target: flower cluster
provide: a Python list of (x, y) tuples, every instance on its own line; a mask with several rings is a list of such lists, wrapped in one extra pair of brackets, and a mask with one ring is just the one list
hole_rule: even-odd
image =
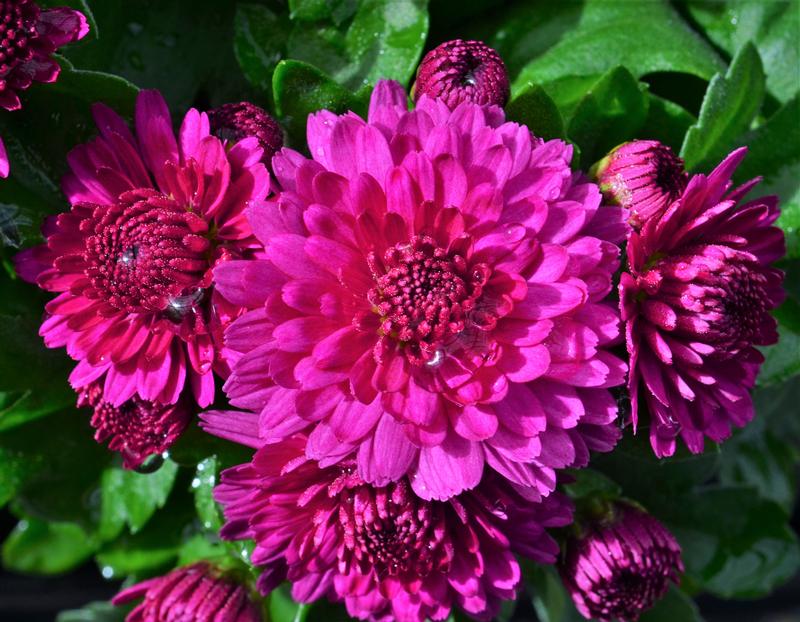
[[(509, 80), (498, 53), (480, 42), (456, 40), (428, 53), (417, 72), (413, 109), (402, 85), (385, 79), (376, 83), (366, 118), (322, 110), (307, 118), (308, 154), (283, 147), (283, 130), (265, 111), (247, 101), (185, 114), (176, 136), (165, 100), (155, 91), (140, 92), (132, 129), (106, 105), (92, 108), (100, 135), (70, 152), (63, 188), (71, 207), (43, 224), (45, 243), (16, 256), (19, 275), (53, 293), (40, 333), (48, 347), (64, 347), (77, 363), (70, 377), (80, 405), (90, 407), (97, 440), (122, 453), (125, 467), (134, 468), (170, 447), (198, 412), (215, 402), (215, 379), (220, 378), (229, 405), (200, 414), (205, 431), (254, 449), (252, 461), (225, 470), (214, 495), (225, 511), (222, 539), (256, 541), (250, 560), (261, 572), (255, 587), (265, 595), (286, 579), (301, 603), (328, 597), (362, 620), (415, 622), (446, 619), (454, 608), (488, 621), (517, 593), (521, 576), (518, 554), (540, 563), (556, 563), (580, 613), (599, 620), (636, 620), (683, 572), (679, 544), (664, 526), (637, 506), (618, 499), (607, 517), (587, 519), (558, 488), (564, 469), (585, 467), (592, 452), (611, 452), (622, 433), (617, 397), (628, 388), (634, 432), (646, 408), (652, 446), (658, 457), (671, 455), (680, 436), (692, 452), (702, 451), (705, 436), (719, 442), (754, 416), (749, 393), (763, 358), (755, 347), (776, 341), (775, 322), (768, 313), (782, 301), (782, 273), (770, 265), (784, 253), (775, 198), (742, 201), (755, 182), (732, 189), (730, 178), (746, 151), (737, 150), (708, 175), (689, 176), (680, 158), (658, 141), (633, 141), (610, 152), (588, 175), (571, 169), (572, 147), (561, 140), (543, 140), (505, 117)], [(143, 598), (128, 621), (260, 619), (245, 586), (214, 566), (197, 563), (127, 589), (115, 601)], [(22, 20), (39, 13), (24, 2), (8, 3)], [(65, 35), (35, 49), (50, 51)]]

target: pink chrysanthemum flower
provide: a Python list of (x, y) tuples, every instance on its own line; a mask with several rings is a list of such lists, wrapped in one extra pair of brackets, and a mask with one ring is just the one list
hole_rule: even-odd
[(150, 456), (163, 453), (177, 440), (186, 427), (192, 415), (191, 407), (188, 400), (181, 400), (174, 404), (164, 405), (147, 401), (135, 396), (117, 407), (104, 400), (102, 383), (94, 382), (78, 392), (77, 406), (92, 408), (91, 426), (96, 430), (95, 439), (98, 443), (109, 441), (109, 449), (120, 452), (123, 458), (125, 468), (133, 469), (138, 467)]
[(596, 169), (597, 182), (608, 201), (621, 206), (629, 211), (629, 222), (637, 231), (647, 219), (662, 213), (684, 190), (688, 181), (688, 176), (684, 169), (684, 163), (669, 147), (657, 141), (647, 140), (637, 140), (622, 144), (597, 164)]
[(163, 576), (153, 578), (124, 589), (111, 600), (114, 605), (120, 605), (144, 597), (142, 601), (126, 616), (126, 622), (261, 622), (262, 618), (257, 607), (250, 598), (247, 588), (224, 575), (206, 563), (199, 563), (176, 569)]
[(275, 120), (263, 109), (249, 102), (242, 102), (225, 104), (208, 112), (212, 133), (222, 139), (235, 142), (250, 136), (256, 137), (263, 150), (262, 162), (271, 170), (271, 159), (283, 146), (284, 142), (283, 131)]
[(426, 54), (418, 69), (413, 94), (416, 102), (422, 95), (443, 100), (451, 109), (465, 101), (481, 104), (504, 106), (508, 99), (510, 92), (507, 70), (500, 55), (492, 48), (480, 41), (466, 41), (459, 39), (443, 43)]
[(620, 621), (633, 622), (665, 594), (671, 581), (677, 583), (684, 569), (679, 545), (672, 534), (655, 518), (628, 505), (616, 504), (611, 517), (594, 524), (584, 525), (585, 532), (567, 542), (564, 558), (560, 566), (561, 576), (579, 612), (588, 619), (604, 622)]
[(646, 221), (640, 233), (631, 234), (627, 247), (628, 271), (622, 274), (620, 290), (631, 369), (629, 380), (634, 426), (639, 418), (639, 395), (650, 411), (650, 441), (657, 456), (672, 456), (679, 434), (691, 452), (702, 452), (705, 435), (718, 443), (730, 435), (732, 425), (742, 427), (754, 416), (750, 393), (763, 357), (754, 346), (771, 344), (777, 340), (776, 322), (768, 312), (783, 300), (782, 272), (769, 266), (785, 254), (784, 234), (773, 224), (779, 214), (776, 196), (761, 198), (737, 206), (758, 179), (730, 191), (732, 173), (747, 153), (745, 147), (730, 154), (710, 175), (694, 175), (682, 195), (664, 212)]
[[(260, 412), (263, 440), (271, 443), (311, 426), (307, 454), (326, 466), (356, 451), (360, 477), (380, 487), (409, 473), (416, 493), (423, 498), (445, 499), (478, 485), (486, 463), (510, 480), (547, 494), (555, 486), (555, 469), (586, 464), (590, 450), (609, 451), (618, 439), (616, 403), (606, 388), (623, 383), (625, 365), (604, 349), (618, 338), (618, 318), (614, 309), (601, 302), (611, 289), (611, 274), (618, 265), (618, 248), (607, 239), (625, 235), (621, 209), (601, 206), (598, 188), (570, 170), (571, 147), (559, 141), (543, 142), (532, 137), (527, 127), (504, 122), (502, 110), (465, 102), (452, 111), (442, 102), (422, 96), (415, 111), (407, 111), (405, 91), (394, 82), (380, 82), (373, 93), (368, 123), (352, 113), (339, 117), (325, 110), (309, 117), (308, 139), (313, 161), (285, 148), (272, 161), (282, 191), (275, 199), (248, 211), (255, 232), (266, 248), (266, 260), (226, 262), (214, 270), (220, 292), (232, 302), (251, 308), (225, 333), (227, 346), (242, 353), (225, 388), (232, 405)], [(220, 418), (247, 418), (246, 412), (208, 416), (208, 429), (214, 430)]]
[(7, 153), (4, 142), (0, 136), (0, 178), (7, 178), (10, 171), (10, 167), (8, 158)]
[(200, 407), (212, 403), (214, 392), (213, 368), (226, 373), (218, 354), (222, 327), (237, 311), (217, 295), (212, 286), (212, 266), (234, 256), (242, 256), (255, 242), (243, 210), (250, 202), (263, 200), (269, 190), (269, 173), (260, 161), (263, 152), (255, 137), (244, 139), (226, 149), (221, 140), (210, 135), (207, 115), (192, 109), (186, 114), (176, 141), (166, 103), (156, 91), (141, 91), (136, 104), (136, 139), (119, 116), (101, 103), (92, 108), (101, 136), (74, 149), (67, 158), (71, 168), (62, 185), (72, 205), (71, 211), (46, 219), (43, 230), (47, 243), (16, 256), (19, 274), (47, 290), (61, 293), (46, 306), (48, 316), (39, 331), (48, 347), (66, 346), (68, 354), (79, 362), (69, 379), (77, 389), (104, 376), (104, 400), (117, 407), (137, 395), (142, 399), (163, 404), (175, 403), (188, 383)]
[(257, 586), (265, 594), (286, 577), (293, 583), (292, 597), (301, 602), (310, 602), (324, 596), (345, 602), (348, 612), (355, 618), (386, 622), (419, 622), (445, 619), (454, 605), (480, 619), (489, 620), (499, 609), (501, 601), (514, 598), (521, 571), (513, 553), (519, 553), (542, 563), (554, 563), (559, 548), (544, 529), (563, 526), (571, 522), (571, 505), (557, 492), (537, 503), (516, 486), (490, 472), (476, 489), (444, 502), (423, 500), (414, 495), (406, 478), (377, 488), (364, 483), (351, 460), (325, 469), (304, 457), (305, 438), (294, 438), (277, 445), (265, 446), (256, 453), (252, 462), (226, 470), (215, 492), (228, 520), (220, 534), (226, 539), (255, 539), (252, 563), (266, 566)]
[(28, 89), (33, 82), (55, 82), (61, 68), (51, 56), (59, 47), (82, 38), (90, 31), (85, 16), (78, 11), (63, 7), (42, 10), (33, 0), (3, 0), (0, 4), (0, 105), (7, 110), (17, 110), (22, 106), (17, 92)]

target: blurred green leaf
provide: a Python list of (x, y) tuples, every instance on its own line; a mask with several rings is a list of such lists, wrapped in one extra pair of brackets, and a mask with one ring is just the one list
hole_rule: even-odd
[(234, 23), (234, 50), (238, 63), (249, 82), (261, 90), (271, 95), (272, 75), (277, 64), (281, 60), (290, 29), (288, 18), (285, 14), (277, 14), (265, 6), (247, 3), (238, 3)]
[(101, 516), (99, 530), (100, 537), (104, 539), (114, 538), (126, 524), (133, 534), (141, 530), (159, 508), (163, 507), (173, 487), (179, 466), (167, 458), (157, 471), (150, 473), (141, 473), (116, 466), (107, 469), (103, 472), (101, 480)]
[(276, 589), (270, 594), (269, 609), (270, 619), (274, 622), (303, 622), (307, 619), (310, 608), (310, 606), (306, 604), (296, 602), (292, 599), (290, 589), (287, 584), (283, 584)]
[(593, 458), (593, 467), (612, 479), (622, 487), (623, 494), (639, 501), (648, 507), (654, 501), (673, 497), (678, 493), (709, 481), (717, 474), (720, 462), (719, 449), (716, 445), (708, 443), (703, 454), (692, 454), (681, 445), (672, 457), (660, 459), (655, 456), (650, 445), (647, 427), (639, 427), (637, 435), (632, 435), (629, 428), (612, 453), (599, 454)]
[(27, 515), (48, 520), (77, 522), (87, 531), (93, 531), (99, 508), (99, 476), (110, 459), (111, 453), (93, 440), (87, 414), (70, 409), (56, 413), (4, 432), (0, 433), (0, 446), (13, 457), (16, 462), (24, 461), (25, 467), (17, 492), (16, 502)]
[(734, 485), (749, 485), (755, 487), (764, 498), (778, 503), (784, 510), (786, 516), (790, 516), (794, 502), (797, 485), (796, 467), (800, 453), (796, 447), (785, 439), (778, 436), (767, 427), (768, 421), (764, 416), (757, 416), (748, 426), (738, 432), (722, 446), (720, 480), (723, 484)]
[(648, 101), (645, 95), (646, 86), (637, 82), (625, 67), (617, 67), (610, 70), (595, 83), (577, 105), (568, 124), (567, 132), (570, 138), (580, 146), (582, 154), (581, 165), (585, 168), (603, 157), (610, 150), (626, 140), (634, 138), (647, 117)]
[(195, 508), (198, 516), (205, 529), (215, 532), (219, 530), (223, 522), (219, 509), (213, 497), (213, 490), (218, 480), (218, 460), (214, 457), (210, 457), (198, 463), (195, 476), (191, 484), (194, 495)]
[(769, 91), (781, 101), (786, 101), (797, 93), (799, 86), (800, 62), (800, 6), (796, 0), (771, 0), (767, 1), (739, 0), (687, 0), (688, 8), (691, 15), (700, 25), (708, 37), (717, 45), (733, 56), (735, 52), (749, 41), (754, 42), (764, 63)]
[(38, 519), (26, 518), (19, 522), (3, 544), (2, 553), (4, 566), (10, 570), (23, 573), (49, 575), (64, 573), (76, 567), (88, 559), (96, 549), (96, 542), (91, 538), (78, 526), (72, 523), (46, 522)]
[(574, 499), (597, 496), (610, 498), (614, 498), (619, 496), (621, 492), (620, 486), (615, 482), (599, 471), (589, 468), (569, 470), (569, 474), (574, 480), (573, 482), (565, 485), (564, 489), (570, 497)]
[(764, 76), (761, 60), (755, 47), (749, 42), (738, 52), (724, 76), (720, 74), (715, 75), (710, 82), (700, 112), (698, 122), (688, 130), (680, 153), (685, 162), (687, 170), (709, 170), (726, 155), (738, 137), (749, 127), (759, 110), (764, 96)]
[(564, 123), (557, 106), (542, 87), (537, 85), (529, 85), (508, 103), (505, 109), (507, 119), (527, 126), (534, 135), (545, 140), (556, 138), (565, 138), (565, 132)]
[(366, 109), (366, 99), (357, 96), (318, 69), (306, 63), (291, 60), (279, 62), (273, 77), (273, 90), (277, 113), (283, 120), (292, 141), (296, 146), (304, 143), (306, 123), (309, 114), (324, 108), (339, 113), (351, 110), (363, 114)]
[(123, 622), (131, 609), (131, 605), (125, 606), (115, 606), (108, 602), (92, 602), (79, 609), (63, 611), (56, 617), (56, 622)]
[(612, 0), (587, 0), (576, 27), (564, 33), (558, 42), (525, 66), (513, 82), (513, 92), (530, 82), (540, 84), (567, 76), (604, 73), (616, 66), (623, 65), (637, 78), (649, 73), (663, 71), (690, 73), (706, 80), (725, 66), (712, 47), (702, 40), (683, 20), (666, 0), (653, 0), (646, 2), (623, 2)]
[(759, 386), (767, 386), (785, 382), (800, 373), (800, 333), (796, 332), (783, 324), (778, 324), (778, 343), (761, 349), (766, 359), (759, 372), (758, 381)]
[(541, 565), (525, 560), (523, 564), (523, 574), (531, 596), (533, 605), (540, 622), (579, 622), (585, 619), (577, 611), (558, 574), (554, 567)]
[(673, 584), (663, 598), (655, 603), (651, 609), (643, 612), (639, 619), (640, 622), (703, 622), (698, 608), (694, 601), (686, 594)]
[(699, 489), (683, 495), (675, 495), (650, 504), (650, 508), (657, 517), (665, 522), (681, 544), (687, 575), (694, 585), (724, 598), (755, 598), (766, 594), (793, 576), (800, 567), (800, 550), (796, 537), (787, 524), (786, 514), (779, 505), (760, 496), (757, 489), (747, 486), (713, 486)]

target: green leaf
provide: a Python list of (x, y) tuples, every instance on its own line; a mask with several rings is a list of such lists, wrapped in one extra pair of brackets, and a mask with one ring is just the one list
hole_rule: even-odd
[(577, 26), (569, 30), (551, 47), (524, 67), (514, 81), (513, 88), (515, 92), (530, 82), (540, 84), (567, 76), (578, 75), (602, 74), (618, 65), (624, 65), (637, 78), (649, 73), (663, 71), (690, 73), (706, 80), (723, 68), (722, 61), (710, 45), (693, 32), (666, 0), (652, 0), (645, 3), (607, 0), (587, 0)]
[(585, 619), (577, 611), (558, 574), (554, 567), (535, 564), (527, 560), (523, 560), (523, 574), (531, 595), (534, 608), (540, 622), (579, 622)]
[(21, 475), (16, 494), (16, 502), (25, 514), (48, 520), (77, 522), (87, 531), (94, 530), (98, 501), (99, 476), (112, 456), (107, 449), (94, 441), (87, 413), (65, 410), (0, 433), (0, 445), (13, 456), (13, 461), (25, 463), (25, 469)]
[(681, 106), (651, 93), (648, 97), (649, 102), (647, 118), (638, 134), (652, 140), (658, 140), (672, 148), (677, 153), (679, 151), (689, 127), (696, 123), (697, 119)]
[(781, 215), (777, 224), (785, 230), (787, 241), (787, 257), (792, 258), (800, 258), (800, 122), (800, 96), (795, 96), (770, 117), (766, 122), (743, 136), (737, 141), (737, 145), (745, 145), (749, 147), (748, 155), (736, 171), (734, 179), (740, 183), (758, 176), (763, 176), (764, 182), (756, 189), (760, 195), (777, 194), (780, 199)]
[(191, 485), (194, 495), (195, 508), (204, 528), (215, 532), (219, 530), (223, 521), (218, 507), (213, 497), (213, 490), (218, 478), (218, 462), (216, 457), (210, 457), (197, 464), (196, 473)]
[(509, 102), (505, 109), (507, 119), (527, 126), (534, 135), (547, 140), (555, 138), (565, 138), (565, 132), (564, 123), (557, 106), (541, 86), (530, 84)]
[(593, 459), (593, 467), (600, 471), (622, 487), (623, 494), (639, 501), (646, 506), (665, 498), (671, 498), (682, 491), (686, 491), (713, 478), (719, 470), (719, 448), (713, 444), (707, 444), (706, 451), (701, 454), (693, 454), (680, 445), (674, 455), (668, 458), (659, 459), (653, 454), (649, 441), (649, 430), (643, 425), (635, 436), (628, 431), (612, 453), (596, 455)]
[(352, 16), (356, 9), (358, 4), (358, 0), (288, 0), (290, 15), (293, 20), (306, 21), (316, 21), (326, 19), (333, 19), (338, 24)]
[(286, 15), (278, 15), (265, 6), (246, 3), (238, 3), (234, 23), (234, 52), (239, 65), (248, 81), (261, 90), (271, 94), (272, 76), (276, 65), (282, 58), (290, 27)]
[(657, 601), (651, 609), (644, 612), (639, 618), (640, 622), (703, 622), (698, 608), (694, 601), (686, 594), (678, 588), (672, 585), (667, 593), (661, 600)]
[(270, 618), (271, 622), (303, 622), (307, 619), (310, 607), (306, 604), (296, 602), (292, 599), (289, 586), (284, 583), (270, 594), (269, 608)]
[(185, 479), (179, 478), (174, 491), (164, 508), (138, 532), (134, 534), (123, 533), (116, 539), (105, 544), (95, 558), (105, 578), (121, 578), (131, 574), (155, 573), (174, 563), (178, 557), (182, 547), (197, 531), (194, 524), (194, 511), (191, 498), (184, 487), (188, 487)]
[(645, 86), (637, 82), (625, 67), (618, 67), (611, 70), (600, 78), (577, 105), (568, 126), (568, 136), (580, 146), (582, 154), (582, 163), (585, 167), (601, 158), (609, 151), (621, 143), (634, 137), (647, 117), (648, 100), (645, 96)]
[(324, 108), (340, 114), (351, 109), (362, 114), (366, 108), (366, 100), (357, 98), (352, 92), (337, 83), (317, 68), (302, 62), (290, 60), (279, 62), (273, 77), (273, 91), (277, 114), (282, 118), (295, 145), (304, 143), (306, 123), (308, 115)]
[(765, 357), (765, 361), (759, 373), (758, 382), (759, 386), (768, 386), (785, 382), (800, 373), (800, 334), (784, 325), (778, 324), (778, 342), (771, 346), (760, 348)]
[(53, 575), (67, 572), (87, 560), (96, 549), (96, 542), (91, 538), (78, 526), (72, 523), (49, 523), (38, 519), (28, 518), (20, 521), (3, 544), (2, 554), (4, 566), (13, 571), (32, 574)]
[(781, 101), (786, 101), (798, 92), (798, 73), (800, 69), (800, 7), (796, 0), (771, 0), (767, 2), (758, 2), (750, 0), (689, 0), (687, 4), (691, 15), (700, 25), (711, 40), (731, 55), (749, 41), (754, 43), (764, 61), (769, 91)]
[(173, 487), (178, 469), (177, 465), (168, 458), (157, 471), (146, 474), (118, 467), (107, 468), (103, 473), (101, 480), (101, 516), (99, 534), (104, 539), (115, 538), (126, 523), (133, 534), (141, 530), (159, 508), (163, 507)]
[(713, 486), (699, 489), (683, 495), (675, 495), (650, 504), (650, 508), (656, 516), (664, 522), (680, 542), (687, 575), (694, 585), (724, 598), (755, 598), (766, 594), (793, 576), (800, 567), (800, 549), (795, 535), (788, 526), (785, 511), (774, 502), (763, 499), (755, 488), (744, 486)]
[(783, 508), (787, 516), (791, 514), (797, 484), (796, 467), (800, 453), (796, 447), (767, 428), (767, 420), (763, 417), (757, 417), (747, 427), (739, 431), (723, 445), (721, 458), (720, 481), (728, 485), (749, 485), (755, 487), (765, 499), (775, 501)]
[(79, 609), (63, 611), (56, 617), (56, 622), (123, 622), (133, 605), (123, 606), (115, 606), (108, 602), (92, 602)]
[(599, 471), (589, 468), (570, 470), (569, 474), (573, 477), (575, 481), (564, 486), (564, 489), (571, 498), (576, 499), (588, 497), (597, 497), (614, 498), (619, 496), (621, 492), (620, 486), (615, 482)]
[(337, 82), (355, 90), (384, 78), (394, 79), (405, 85), (414, 73), (424, 45), (428, 27), (427, 0), (362, 0), (347, 30), (332, 22), (297, 22), (287, 42), (287, 56), (315, 66), (332, 77)]
[(210, 107), (226, 102), (248, 99), (249, 93), (247, 82), (238, 67), (233, 49), (235, 2), (221, 2), (217, 0), (193, 0), (190, 5), (159, 0), (93, 0), (92, 7), (96, 20), (102, 27), (102, 36), (84, 45), (66, 47), (63, 52), (76, 67), (119, 75), (132, 83), (160, 90), (173, 110), (183, 112), (198, 101)]
[(764, 75), (761, 60), (755, 47), (748, 43), (738, 52), (724, 76), (720, 74), (715, 75), (710, 82), (700, 112), (698, 122), (687, 132), (681, 151), (687, 170), (703, 170), (711, 168), (726, 155), (738, 137), (747, 129), (759, 110), (764, 96)]

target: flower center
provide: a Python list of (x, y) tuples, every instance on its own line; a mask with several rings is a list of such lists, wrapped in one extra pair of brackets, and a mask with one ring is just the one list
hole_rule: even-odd
[(201, 282), (209, 266), (210, 244), (207, 223), (198, 215), (185, 209), (172, 199), (154, 191), (140, 190), (122, 194), (117, 203), (110, 206), (95, 206), (91, 218), (84, 220), (81, 227), (87, 235), (85, 246), (86, 274), (93, 286), (85, 292), (88, 297), (103, 299), (115, 308), (131, 313), (164, 311), (166, 316), (179, 318), (188, 306), (198, 302), (202, 295)]
[(710, 297), (709, 305), (714, 311), (715, 320), (712, 325), (720, 340), (720, 345), (732, 354), (750, 346), (757, 341), (765, 313), (767, 313), (769, 298), (765, 289), (767, 280), (766, 276), (759, 270), (757, 265), (750, 262), (730, 262), (717, 278), (718, 284), (715, 293), (717, 297)]
[(339, 521), (343, 531), (345, 548), (353, 564), (357, 565), (363, 574), (368, 574), (373, 568), (379, 578), (409, 573), (417, 577), (424, 577), (435, 570), (446, 571), (452, 558), (452, 543), (445, 537), (443, 509), (440, 505), (418, 499), (411, 491), (407, 481), (403, 480), (383, 488), (362, 485), (342, 492), (345, 497), (339, 507)]
[(415, 236), (406, 244), (399, 244), (387, 250), (381, 262), (373, 252), (368, 257), (369, 266), (377, 285), (368, 291), (368, 299), (382, 319), (381, 332), (401, 343), (410, 362), (418, 365), (430, 362), (441, 356), (441, 349), (466, 328), (468, 313), (474, 309), (490, 274), (489, 268), (484, 264), (478, 264), (470, 267), (464, 257), (441, 248), (429, 236)]
[(40, 10), (34, 3), (27, 0), (8, 0), (0, 4), (0, 91), (4, 90), (5, 84), (5, 78), (15, 66), (30, 59), (33, 53), (29, 43), (37, 37), (35, 24)]

